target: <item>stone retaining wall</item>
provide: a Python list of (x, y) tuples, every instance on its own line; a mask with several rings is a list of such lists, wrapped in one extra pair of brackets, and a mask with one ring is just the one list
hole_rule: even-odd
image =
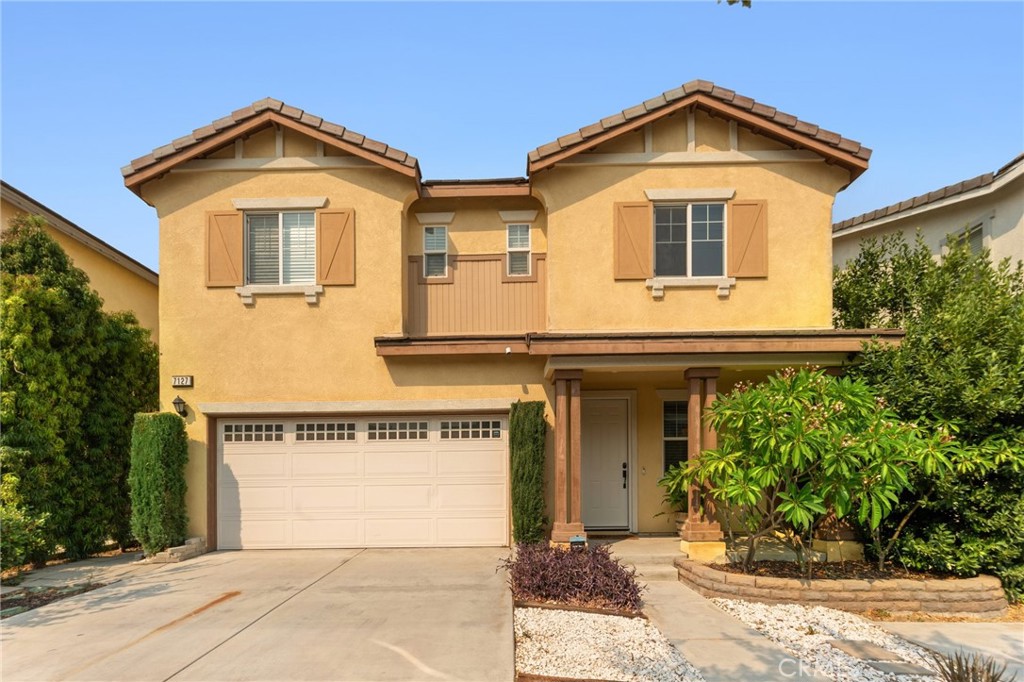
[(675, 561), (680, 581), (704, 596), (746, 600), (771, 604), (784, 603), (797, 603), (813, 606), (822, 606), (858, 613), (874, 610), (884, 610), (894, 614), (927, 613), (963, 617), (993, 618), (1005, 615), (1007, 603), (999, 578), (984, 576), (966, 579), (935, 579), (923, 580), (901, 579), (858, 580), (844, 579), (834, 580), (824, 579), (808, 580), (755, 576), (721, 571), (691, 560), (680, 558)]
[(206, 552), (206, 546), (204, 538), (198, 537), (187, 539), (184, 545), (169, 548), (147, 558), (147, 563), (175, 563), (187, 560), (201, 555)]

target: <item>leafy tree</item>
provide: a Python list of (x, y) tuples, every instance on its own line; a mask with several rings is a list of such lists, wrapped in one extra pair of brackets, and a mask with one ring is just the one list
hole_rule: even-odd
[[(992, 263), (987, 251), (974, 255), (965, 241), (950, 238), (948, 252), (938, 259), (932, 258), (921, 238), (911, 247), (899, 236), (864, 242), (860, 255), (835, 272), (835, 321), (840, 327), (901, 326), (907, 334), (898, 348), (870, 343), (852, 374), (870, 382), (903, 419), (950, 424), (966, 447), (973, 447), (975, 467), (966, 460), (952, 478), (921, 476), (901, 498), (899, 508), (920, 510), (906, 526), (896, 551), (903, 564), (967, 575), (988, 570), (1001, 577), (1009, 595), (1019, 600), (1024, 593), (1024, 543), (1020, 539), (1024, 524), (1024, 470), (1019, 461), (1024, 449), (1024, 263)], [(985, 467), (986, 456), (997, 453), (997, 466)]]
[(831, 513), (838, 519), (854, 514), (873, 531), (873, 538), (884, 548), (884, 539), (879, 529), (883, 520), (891, 514), (901, 492), (909, 487), (912, 472), (919, 468), (930, 471), (949, 467), (956, 445), (948, 434), (926, 430), (900, 420), (865, 382), (827, 376), (822, 370), (784, 368), (760, 385), (742, 384), (712, 404), (709, 420), (719, 433), (720, 447), (702, 452), (700, 459), (669, 471), (681, 486), (703, 480), (707, 496), (724, 508), (726, 518), (737, 518), (748, 535), (748, 551), (743, 566), (750, 568), (760, 538), (783, 533), (804, 567), (810, 569), (805, 557), (814, 532)]
[[(3, 271), (0, 277), (0, 429), (0, 443), (12, 449), (5, 470), (15, 474), (27, 514), (46, 516), (47, 546), (61, 545), (69, 557), (79, 558), (97, 550), (110, 537), (127, 542), (124, 530), (127, 496), (128, 440), (134, 412), (152, 408), (156, 401), (157, 353), (147, 334), (129, 314), (110, 315), (102, 311), (102, 302), (83, 271), (75, 267), (61, 247), (45, 231), (42, 217), (25, 216), (13, 219), (0, 240)], [(46, 558), (35, 552), (29, 560), (39, 562)]]

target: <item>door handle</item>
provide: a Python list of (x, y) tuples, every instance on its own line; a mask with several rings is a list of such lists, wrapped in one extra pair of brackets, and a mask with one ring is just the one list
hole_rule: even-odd
[(623, 489), (627, 489), (628, 468), (628, 464), (624, 462), (622, 465), (622, 469)]

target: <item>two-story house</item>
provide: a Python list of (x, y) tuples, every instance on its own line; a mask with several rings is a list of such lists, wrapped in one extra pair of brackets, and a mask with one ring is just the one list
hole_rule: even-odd
[[(276, 100), (263, 99), (153, 151), (123, 169), (126, 185), (158, 212), (160, 223), (161, 400), (166, 407), (179, 395), (186, 403), (190, 448), (188, 505), (192, 531), (217, 548), (506, 545), (510, 540), (507, 416), (514, 401), (544, 400), (551, 426), (547, 488), (554, 540), (593, 531), (662, 532), (674, 530), (656, 483), (668, 466), (715, 444), (715, 432), (701, 428), (701, 414), (720, 391), (793, 363), (840, 366), (851, 359), (869, 334), (831, 329), (831, 210), (835, 194), (866, 170), (870, 152), (860, 144), (705, 81), (694, 81), (530, 151), (526, 179), (423, 181), (415, 157)], [(683, 534), (690, 541), (718, 539), (718, 525), (692, 509)], [(194, 377), (191, 389), (172, 386), (175, 374)]]

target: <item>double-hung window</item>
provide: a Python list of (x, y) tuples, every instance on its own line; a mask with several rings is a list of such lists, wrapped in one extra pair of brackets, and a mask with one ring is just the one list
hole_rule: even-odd
[(424, 231), (423, 255), (425, 277), (447, 277), (447, 226), (425, 226)]
[(725, 275), (725, 206), (721, 203), (657, 204), (654, 209), (654, 273), (656, 277), (720, 277)]
[(665, 400), (663, 404), (663, 464), (665, 473), (674, 465), (683, 464), (687, 461), (688, 445), (688, 402), (678, 400)]
[(531, 240), (529, 224), (507, 224), (507, 246), (508, 276), (529, 276), (531, 272)]
[(294, 211), (290, 212), (256, 213), (246, 214), (246, 284), (264, 285), (313, 284), (316, 277), (316, 246), (315, 213), (311, 211)]

